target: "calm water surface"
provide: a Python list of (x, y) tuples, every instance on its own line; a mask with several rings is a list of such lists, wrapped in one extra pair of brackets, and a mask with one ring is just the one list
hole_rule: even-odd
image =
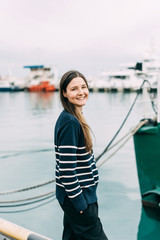
[[(55, 160), (53, 144), (53, 133), (54, 125), (58, 116), (62, 109), (57, 92), (53, 93), (34, 93), (21, 92), (17, 93), (0, 93), (0, 164), (1, 168), (0, 183), (0, 192), (10, 190), (22, 188), (45, 182), (54, 178), (54, 174)], [(141, 204), (134, 152), (133, 139), (131, 138), (126, 145), (99, 169), (100, 177), (100, 181), (98, 191), (100, 217), (107, 235), (110, 240), (115, 240), (119, 239), (126, 240), (136, 240), (141, 216)], [(83, 111), (85, 116), (95, 135), (94, 142), (94, 152), (96, 157), (104, 149), (116, 132), (124, 119), (137, 93), (90, 93), (89, 100)], [(26, 210), (34, 205), (29, 206), (10, 208), (0, 208), (0, 217), (15, 223), (56, 240), (60, 240), (62, 232), (62, 212), (56, 200), (38, 208), (27, 211)], [(44, 187), (21, 193), (1, 196), (0, 201), (26, 198), (52, 191), (55, 187), (53, 183)], [(142, 104), (138, 101), (134, 108), (118, 138), (127, 133), (130, 129), (136, 125), (143, 116)], [(102, 160), (106, 159), (110, 153), (106, 153)], [(142, 100), (140, 95), (138, 100)]]

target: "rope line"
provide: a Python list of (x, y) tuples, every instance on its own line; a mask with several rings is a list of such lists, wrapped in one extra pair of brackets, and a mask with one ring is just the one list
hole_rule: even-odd
[(28, 205), (34, 204), (48, 199), (56, 195), (54, 194), (56, 193), (52, 194), (51, 196), (48, 196), (39, 200), (37, 200), (30, 202), (18, 204), (8, 205), (0, 205), (0, 208), (17, 207)]
[[(11, 151), (11, 153), (6, 155), (2, 155), (0, 158), (6, 159), (7, 158), (19, 156), (26, 154), (24, 155), (29, 154), (31, 154), (39, 152), (49, 152), (54, 150), (51, 148), (48, 149), (40, 149), (29, 151), (19, 151), (17, 152)], [(1, 150), (0, 153), (2, 152)]]
[(117, 145), (123, 140), (130, 134), (130, 131), (126, 134), (114, 144), (110, 147), (107, 149), (107, 152), (113, 148)]
[(0, 204), (13, 203), (27, 201), (29, 201), (39, 198), (53, 194), (55, 194), (55, 190), (44, 194), (42, 194), (34, 197), (23, 199), (15, 200), (1, 201), (0, 200)]
[(21, 189), (13, 190), (2, 192), (0, 192), (0, 195), (4, 195), (12, 193), (16, 193), (26, 191), (37, 188), (47, 185), (51, 183), (55, 182), (55, 179), (52, 179), (52, 180), (45, 182), (41, 184), (36, 185)]
[(97, 165), (98, 169), (100, 167), (106, 162), (114, 155), (116, 154), (114, 153), (117, 153), (128, 141), (141, 127), (148, 122), (148, 120), (144, 120), (142, 121), (132, 130), (130, 135), (117, 149), (106, 159), (100, 163), (98, 164)]
[(54, 199), (49, 200), (44, 203), (39, 204), (39, 205), (29, 208), (20, 210), (6, 211), (0, 211), (0, 213), (3, 213), (1, 214), (6, 213), (17, 213), (26, 212), (32, 210), (33, 210), (40, 207), (48, 204), (54, 201), (55, 199), (55, 197), (52, 198)]
[(106, 153), (108, 149), (119, 133), (124, 125), (130, 114), (135, 104), (140, 93), (140, 91), (145, 83), (147, 82), (149, 85), (150, 86), (151, 86), (149, 81), (148, 80), (144, 80), (139, 89), (137, 92), (137, 94), (127, 114), (120, 127), (117, 131), (116, 133), (111, 140), (104, 150), (102, 152), (100, 155), (97, 155), (99, 156), (95, 158), (95, 160), (97, 163), (99, 159)]

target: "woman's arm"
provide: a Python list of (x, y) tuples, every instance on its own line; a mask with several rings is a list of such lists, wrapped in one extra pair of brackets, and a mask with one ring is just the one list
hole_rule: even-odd
[(79, 212), (82, 211), (87, 208), (87, 203), (83, 195), (83, 192), (81, 188), (78, 180), (76, 171), (77, 163), (77, 151), (79, 138), (80, 130), (80, 124), (75, 121), (69, 121), (68, 120), (60, 131), (58, 143), (58, 152), (56, 153), (59, 157), (59, 179), (67, 194), (74, 206)]

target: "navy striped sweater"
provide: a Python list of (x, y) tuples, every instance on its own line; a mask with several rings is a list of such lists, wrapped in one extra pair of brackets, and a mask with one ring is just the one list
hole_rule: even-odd
[(58, 119), (55, 126), (54, 138), (56, 159), (56, 197), (61, 204), (63, 204), (66, 194), (70, 199), (72, 203), (77, 211), (82, 211), (87, 208), (88, 204), (96, 202), (97, 200), (96, 190), (99, 177), (97, 168), (95, 164), (94, 157), (93, 153), (86, 152), (84, 144), (84, 137), (83, 132), (81, 126), (79, 122), (73, 115), (69, 113), (65, 110), (63, 110)]

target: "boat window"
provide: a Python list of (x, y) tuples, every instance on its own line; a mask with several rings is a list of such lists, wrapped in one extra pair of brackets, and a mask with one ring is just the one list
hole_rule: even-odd
[(110, 76), (110, 79), (119, 79), (124, 80), (129, 79), (129, 76), (121, 75), (118, 75), (114, 76)]
[(40, 77), (39, 75), (36, 75), (32, 78), (35, 79), (36, 79)]
[(146, 69), (151, 70), (155, 70), (153, 71), (157, 70), (157, 69), (153, 67), (149, 67)]
[(154, 59), (144, 59), (144, 62), (154, 62)]

